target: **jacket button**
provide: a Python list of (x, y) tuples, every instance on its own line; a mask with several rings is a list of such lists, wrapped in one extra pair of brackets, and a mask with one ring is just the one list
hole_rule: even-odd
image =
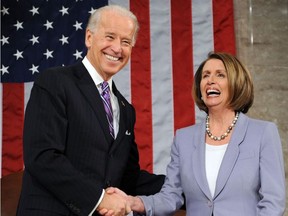
[(110, 187), (111, 186), (111, 182), (109, 181), (110, 180), (106, 181), (106, 187)]
[(214, 206), (213, 205), (213, 202), (211, 201), (207, 201), (207, 205), (210, 207)]

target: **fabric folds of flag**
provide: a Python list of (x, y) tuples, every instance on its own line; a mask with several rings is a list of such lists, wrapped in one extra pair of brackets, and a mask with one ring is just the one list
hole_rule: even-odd
[(3, 176), (23, 169), (22, 136), (25, 109), (33, 82), (39, 73), (48, 67), (71, 64), (82, 60), (86, 52), (84, 41), (85, 29), (89, 15), (97, 8), (109, 4), (117, 4), (131, 9), (139, 19), (140, 25), (140, 30), (136, 45), (133, 49), (131, 60), (127, 66), (113, 78), (118, 88), (129, 101), (135, 106), (137, 118), (136, 125), (136, 140), (139, 147), (141, 168), (158, 173), (164, 173), (170, 158), (170, 147), (172, 143), (175, 130), (195, 123), (203, 118), (203, 113), (196, 108), (191, 95), (193, 76), (198, 66), (210, 51), (224, 51), (235, 54), (235, 45), (233, 7), (233, 0), (187, 0), (173, 1), (161, 0), (157, 1), (133, 0), (113, 0), (109, 1), (81, 0), (64, 0), (60, 1), (38, 0), (27, 0), (23, 1), (11, 0), (3, 0), (1, 6), (1, 19), (2, 25), (1, 40), (1, 112), (1, 132), (2, 138), (0, 144), (1, 157), (0, 164)]

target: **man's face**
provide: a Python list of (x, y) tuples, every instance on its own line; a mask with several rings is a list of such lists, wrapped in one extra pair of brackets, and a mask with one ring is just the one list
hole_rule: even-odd
[(100, 22), (95, 30), (86, 30), (86, 38), (85, 42), (88, 49), (87, 57), (91, 63), (104, 80), (108, 80), (109, 79), (126, 65), (131, 55), (132, 49), (132, 42), (135, 30), (135, 26), (131, 18), (109, 11), (107, 11), (102, 14)]

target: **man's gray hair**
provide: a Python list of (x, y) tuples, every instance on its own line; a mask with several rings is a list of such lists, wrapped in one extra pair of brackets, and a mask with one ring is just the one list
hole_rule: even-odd
[(135, 31), (132, 40), (132, 45), (134, 46), (136, 42), (138, 32), (140, 27), (139, 28), (139, 23), (137, 17), (129, 10), (121, 6), (117, 5), (108, 5), (106, 6), (105, 6), (95, 10), (93, 14), (90, 17), (88, 21), (87, 28), (85, 29), (88, 29), (93, 32), (97, 31), (97, 28), (101, 18), (102, 13), (106, 11), (112, 11), (124, 16), (130, 17), (134, 23), (135, 29)]

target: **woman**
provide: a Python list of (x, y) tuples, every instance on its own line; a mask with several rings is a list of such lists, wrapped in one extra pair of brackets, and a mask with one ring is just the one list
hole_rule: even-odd
[(257, 215), (268, 216), (279, 216), (284, 214), (285, 204), (285, 181), (282, 148), (279, 135), (275, 123), (252, 119), (246, 115), (253, 102), (253, 85), (250, 73), (234, 56), (224, 53), (211, 53), (208, 57), (200, 66), (196, 73), (193, 88), (193, 96), (198, 107), (207, 113), (206, 121), (177, 131), (173, 143), (171, 153), (171, 161), (167, 168), (167, 177), (160, 193), (152, 196), (129, 197), (132, 210), (152, 215), (173, 215), (173, 212), (181, 207), (184, 201), (183, 193), (186, 199), (186, 215), (197, 216), (253, 216)]

